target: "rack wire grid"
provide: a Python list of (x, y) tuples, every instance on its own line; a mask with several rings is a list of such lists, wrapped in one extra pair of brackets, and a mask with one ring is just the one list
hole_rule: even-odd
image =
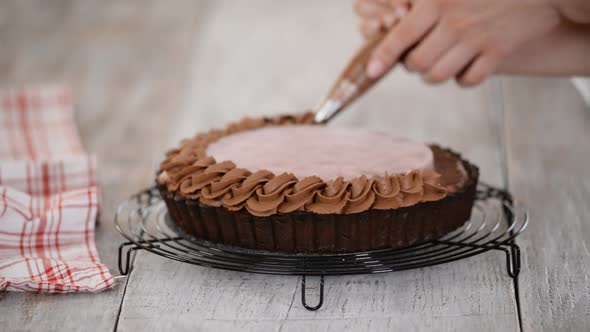
[[(521, 265), (520, 249), (513, 240), (526, 228), (529, 221), (528, 213), (521, 207), (515, 205), (511, 193), (485, 184), (479, 184), (471, 218), (461, 228), (440, 238), (398, 249), (381, 249), (362, 252), (321, 254), (270, 252), (272, 251), (252, 250), (219, 244), (194, 238), (182, 232), (171, 220), (157, 189), (152, 187), (135, 194), (119, 205), (115, 217), (116, 228), (128, 240), (120, 245), (118, 255), (119, 270), (122, 275), (127, 275), (132, 267), (132, 254), (138, 250), (144, 250), (173, 260), (213, 268), (254, 273), (301, 276), (301, 300), (304, 307), (309, 310), (317, 310), (323, 305), (325, 276), (382, 273), (426, 267), (451, 262), (481, 254), (491, 250), (501, 251), (505, 253), (507, 273), (514, 281), (516, 288)], [(320, 276), (318, 304), (312, 306), (306, 302), (306, 276)]]

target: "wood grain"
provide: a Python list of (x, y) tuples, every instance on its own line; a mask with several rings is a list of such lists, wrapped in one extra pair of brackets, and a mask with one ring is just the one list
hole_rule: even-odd
[(531, 210), (531, 226), (517, 241), (524, 253), (522, 280), (520, 288), (524, 330), (529, 331), (587, 331), (590, 326), (590, 222), (590, 170), (589, 166), (590, 148), (590, 110), (567, 80), (504, 79), (503, 86), (509, 179), (511, 191)]
[[(73, 86), (78, 122), (85, 147), (99, 156), (104, 196), (104, 218), (97, 231), (97, 244), (102, 260), (116, 273), (116, 249), (121, 241), (111, 222), (116, 203), (149, 184), (162, 152), (183, 137), (243, 117), (307, 110), (318, 101), (361, 41), (349, 3), (337, 1), (190, 1), (72, 1), (9, 0), (0, 2), (0, 86), (62, 82)], [(590, 127), (590, 112), (566, 80), (520, 79), (495, 80), (477, 89), (461, 90), (451, 84), (428, 88), (417, 78), (398, 69), (330, 125), (364, 127), (453, 147), (480, 166), (484, 181), (497, 185), (509, 182), (511, 190), (532, 210), (532, 225), (518, 241), (523, 248), (523, 271), (520, 284), (522, 313), (525, 331), (586, 330), (590, 324), (589, 239), (590, 189), (588, 165)], [(127, 284), (101, 294), (51, 295), (0, 293), (0, 326), (7, 330), (160, 330), (164, 329), (233, 331), (368, 330), (516, 331), (518, 327), (513, 282), (506, 274), (502, 253), (490, 253), (463, 261), (419, 270), (369, 276), (333, 277), (326, 278), (326, 302), (321, 310), (312, 313), (301, 307), (299, 278), (257, 275), (208, 269), (166, 260), (148, 253), (139, 253)]]
[[(494, 253), (456, 263), (419, 270), (369, 276), (329, 277), (326, 281), (326, 303), (318, 312), (310, 312), (301, 307), (298, 277), (260, 276), (201, 268), (168, 261), (143, 252), (136, 258), (136, 268), (131, 274), (118, 325), (120, 331), (174, 329), (187, 330), (195, 329), (229, 331), (238, 329), (279, 331), (353, 329), (383, 331), (395, 329), (424, 330), (518, 330), (518, 325), (512, 280), (506, 275), (502, 254)], [(197, 131), (219, 126), (246, 115), (264, 115), (303, 110), (314, 104), (324, 93), (360, 42), (350, 4), (336, 1), (281, 2), (257, 0), (248, 2), (212, 1), (201, 35), (196, 36), (189, 86), (182, 110), (175, 115), (175, 131), (167, 140), (170, 145)], [(494, 102), (496, 84), (464, 92), (451, 84), (435, 88), (427, 87), (418, 79), (398, 69), (355, 105), (336, 119), (333, 126), (358, 126), (442, 144), (453, 147), (481, 166), (484, 180), (498, 185), (503, 182), (500, 143), (501, 125)]]
[[(69, 84), (72, 88), (75, 101), (76, 115), (85, 148), (98, 156), (103, 194), (103, 218), (97, 229), (96, 242), (101, 259), (116, 275), (116, 249), (122, 240), (111, 221), (116, 204), (130, 194), (151, 183), (156, 153), (164, 143), (160, 138), (171, 131), (169, 114), (179, 108), (178, 103), (185, 83), (189, 49), (198, 23), (199, 4), (192, 1), (165, 2), (160, 1), (124, 2), (68, 1), (62, 0), (49, 3), (44, 1), (0, 1), (0, 86), (16, 86), (28, 84)], [(0, 294), (0, 325), (2, 330), (42, 330), (46, 331), (69, 330), (112, 330), (115, 325), (124, 289), (124, 283), (113, 289), (99, 294), (53, 295), (13, 293)]]

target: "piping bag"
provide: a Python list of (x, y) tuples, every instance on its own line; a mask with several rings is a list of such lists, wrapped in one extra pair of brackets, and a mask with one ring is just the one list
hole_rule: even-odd
[(360, 96), (362, 95), (377, 82), (380, 80), (383, 75), (375, 78), (368, 77), (366, 73), (366, 68), (371, 55), (375, 49), (385, 37), (388, 32), (382, 31), (377, 35), (366, 42), (355, 54), (351, 60), (340, 74), (329, 91), (318, 105), (312, 110), (315, 114), (314, 121), (317, 123), (324, 124), (328, 122)]

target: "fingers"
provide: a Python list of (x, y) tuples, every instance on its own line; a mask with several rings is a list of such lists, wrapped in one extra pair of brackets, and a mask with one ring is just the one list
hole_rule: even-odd
[(457, 42), (458, 37), (444, 25), (438, 24), (419, 44), (414, 50), (410, 52), (404, 61), (408, 70), (423, 73), (428, 72), (435, 63), (439, 59)]
[(358, 0), (354, 2), (354, 9), (361, 19), (360, 28), (361, 32), (366, 39), (369, 39), (373, 37), (381, 30), (390, 29), (399, 19), (399, 11), (390, 6), (387, 1), (373, 0)]
[(361, 18), (366, 19), (379, 19), (383, 16), (385, 12), (391, 12), (393, 8), (389, 6), (385, 3), (375, 0), (355, 0), (353, 6), (354, 10)]
[[(379, 77), (392, 68), (406, 51), (410, 50), (404, 62), (409, 70), (422, 73), (425, 81), (432, 83), (440, 83), (455, 77), (460, 85), (467, 87), (479, 84), (495, 71), (500, 60), (491, 53), (482, 53), (475, 43), (470, 42), (474, 38), (466, 39), (456, 33), (445, 24), (438, 24), (439, 20), (438, 8), (429, 0), (419, 0), (415, 2), (413, 8), (405, 15), (409, 7), (405, 6), (392, 8), (394, 2), (407, 3), (400, 0), (362, 0), (356, 2), (355, 9), (363, 19), (361, 23), (361, 31), (366, 38), (371, 38), (381, 30), (394, 26), (373, 53), (366, 69), (369, 77)], [(399, 18), (404, 15), (403, 21)]]
[(369, 39), (376, 35), (381, 29), (382, 27), (382, 23), (377, 19), (367, 19), (369, 20), (365, 20), (361, 21), (360, 28), (361, 32), (366, 39)]
[(391, 29), (395, 25), (407, 14), (410, 8), (410, 4), (409, 0), (390, 0), (389, 3), (389, 10), (385, 11), (381, 17), (381, 22), (387, 29)]
[(404, 51), (412, 46), (429, 31), (430, 28), (435, 25), (438, 19), (438, 11), (431, 1), (427, 0), (423, 0), (418, 2), (415, 6), (399, 23), (395, 28), (391, 30), (380, 45), (376, 49), (372, 55), (367, 68), (367, 73), (369, 77), (379, 77), (392, 68)]
[(407, 13), (407, 7), (399, 7), (394, 10), (389, 11), (379, 18), (375, 18), (365, 19), (360, 22), (360, 28), (361, 32), (366, 39), (369, 39), (375, 36), (378, 32), (383, 31), (390, 29), (399, 22), (402, 17)]
[(356, 12), (361, 17), (360, 28), (361, 32), (366, 39), (372, 38), (380, 31), (384, 31), (392, 28), (407, 12), (409, 8), (409, 4), (408, 0), (356, 0), (353, 5)]
[(469, 66), (469, 65), (478, 54), (478, 49), (474, 47), (468, 46), (468, 44), (458, 44), (453, 47), (438, 60), (423, 76), (424, 80), (429, 83), (441, 83), (455, 77), (460, 74), (463, 70)]
[(480, 84), (489, 76), (494, 72), (498, 64), (499, 60), (495, 57), (490, 54), (485, 54), (478, 57), (468, 69), (461, 75), (457, 78), (457, 82), (464, 87), (472, 87)]

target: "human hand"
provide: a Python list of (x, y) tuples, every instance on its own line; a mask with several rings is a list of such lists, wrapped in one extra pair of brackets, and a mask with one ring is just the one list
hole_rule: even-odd
[(569, 21), (565, 21), (547, 33), (539, 37), (525, 43), (519, 47), (513, 52), (502, 60), (496, 69), (496, 73), (508, 74), (531, 75), (558, 76), (590, 76), (590, 25), (576, 24)]
[(403, 61), (409, 70), (420, 73), (425, 81), (432, 83), (443, 82), (455, 77), (462, 86), (472, 86), (480, 83), (493, 72), (503, 59), (508, 56), (521, 45), (546, 33), (560, 24), (561, 18), (559, 12), (545, 0), (357, 0), (354, 7), (361, 20), (361, 30), (366, 37), (370, 37), (380, 31), (389, 29), (388, 34), (372, 55), (367, 68), (367, 75), (374, 77), (381, 76), (393, 67), (404, 53), (409, 52)]

